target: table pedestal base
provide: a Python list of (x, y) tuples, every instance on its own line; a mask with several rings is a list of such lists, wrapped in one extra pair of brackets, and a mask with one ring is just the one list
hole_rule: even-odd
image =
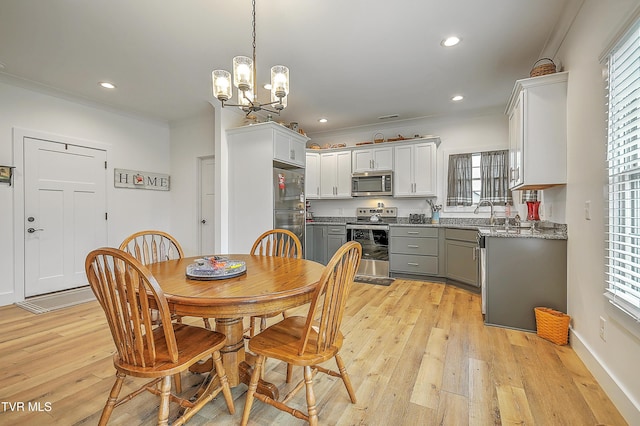
[[(245, 353), (243, 331), (243, 323), (242, 318), (227, 319), (226, 318), (216, 319), (216, 331), (217, 331), (227, 336), (227, 343), (221, 350), (222, 360), (231, 388), (243, 383), (248, 386), (250, 381), (253, 370), (253, 366), (245, 360), (246, 355)], [(279, 398), (279, 392), (276, 386), (272, 383), (260, 380), (256, 391), (277, 401)], [(193, 365), (190, 369), (191, 372), (203, 374), (211, 372), (213, 368), (213, 361), (210, 359), (205, 362)]]

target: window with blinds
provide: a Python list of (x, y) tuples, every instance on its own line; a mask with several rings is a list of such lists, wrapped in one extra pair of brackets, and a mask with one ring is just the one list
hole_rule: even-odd
[(608, 139), (607, 143), (608, 195), (606, 230), (606, 258), (605, 262), (606, 286), (605, 296), (616, 306), (640, 322), (640, 123), (640, 22), (636, 22), (608, 55)]

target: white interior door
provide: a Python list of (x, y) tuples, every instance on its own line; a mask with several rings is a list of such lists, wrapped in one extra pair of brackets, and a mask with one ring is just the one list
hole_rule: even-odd
[(24, 151), (25, 218), (24, 223), (25, 253), (25, 297), (48, 293), (86, 285), (87, 281), (84, 268), (86, 254), (95, 248), (107, 245), (105, 151), (55, 142), (24, 138)]
[(215, 250), (215, 232), (214, 217), (215, 195), (214, 191), (215, 187), (215, 163), (213, 157), (200, 158), (200, 249), (199, 253), (204, 254), (214, 254)]

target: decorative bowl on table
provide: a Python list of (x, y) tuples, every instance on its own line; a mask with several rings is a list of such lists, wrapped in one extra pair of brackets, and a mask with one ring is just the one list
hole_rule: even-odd
[(213, 256), (211, 257), (206, 257), (196, 260), (196, 262), (187, 266), (186, 270), (186, 274), (188, 278), (196, 280), (217, 280), (235, 277), (246, 273), (246, 263), (243, 261), (230, 260), (224, 257), (218, 256)]

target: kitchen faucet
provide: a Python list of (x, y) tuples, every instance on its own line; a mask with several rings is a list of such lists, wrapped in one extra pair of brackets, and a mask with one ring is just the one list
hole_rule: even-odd
[(487, 203), (490, 205), (490, 225), (494, 225), (495, 224), (494, 205), (492, 201), (488, 200), (484, 199), (486, 200), (480, 200), (475, 210), (474, 209), (474, 214), (478, 214), (479, 209), (482, 204)]

